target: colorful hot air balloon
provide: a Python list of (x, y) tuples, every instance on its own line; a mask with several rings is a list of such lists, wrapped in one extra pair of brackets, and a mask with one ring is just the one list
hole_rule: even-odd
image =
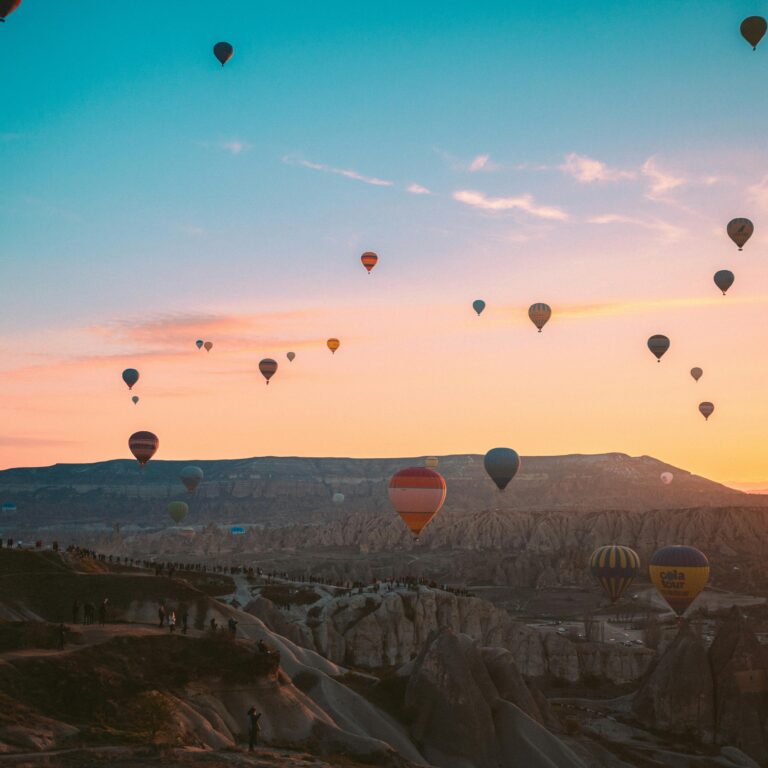
[(660, 474), (660, 479), (665, 485), (669, 485), (673, 482), (674, 476), (671, 472), (666, 471)]
[(288, 352), (286, 356), (289, 361), (289, 362), (293, 362), (296, 356), (294, 352), (290, 351), (291, 352)]
[(480, 299), (476, 299), (478, 300), (473, 301), (472, 306), (477, 315), (481, 315), (484, 310), (486, 306), (486, 302)]
[(388, 493), (391, 504), (417, 539), (422, 531), (444, 504), (446, 493), (446, 484), (444, 478), (434, 470), (424, 467), (411, 467), (395, 473), (390, 479)]
[(209, 341), (205, 341), (203, 345), (207, 352), (210, 352), (213, 346), (213, 343)]
[(758, 16), (752, 16), (745, 19), (741, 22), (740, 29), (742, 36), (756, 51), (756, 47), (765, 35), (768, 25), (765, 18)]
[(156, 452), (159, 446), (159, 439), (153, 433), (146, 431), (140, 431), (131, 435), (129, 439), (129, 449), (142, 467), (149, 461)]
[(198, 349), (200, 349), (204, 346), (204, 342), (202, 339), (198, 339), (195, 343)]
[(592, 554), (590, 560), (590, 571), (600, 584), (612, 603), (618, 601), (640, 571), (640, 559), (636, 552), (629, 547), (618, 545), (608, 545), (597, 548)]
[(657, 590), (677, 615), (681, 616), (693, 602), (706, 585), (709, 577), (709, 563), (707, 557), (700, 551), (694, 547), (679, 545), (662, 547), (653, 554), (649, 564), (649, 572), (651, 580)]
[(344, 494), (340, 493), (341, 492), (336, 492), (335, 494), (334, 492), (332, 499), (333, 503), (338, 504), (340, 504), (344, 502), (345, 498)]
[(122, 378), (130, 390), (136, 384), (139, 379), (139, 372), (135, 369), (129, 368), (124, 370), (122, 374)]
[(694, 380), (698, 382), (698, 381), (701, 377), (703, 374), (703, 370), (699, 367), (695, 367), (691, 369), (690, 373)]
[(331, 350), (331, 352), (335, 354), (335, 352), (340, 346), (340, 341), (335, 338), (329, 338), (326, 343), (327, 343), (327, 347)]
[(726, 293), (733, 283), (735, 278), (734, 274), (729, 270), (718, 270), (715, 274), (713, 279), (717, 287), (722, 291), (723, 295), (726, 295)]
[(670, 346), (670, 342), (669, 338), (661, 334), (657, 334), (650, 337), (647, 342), (647, 346), (657, 359), (659, 363), (662, 356), (666, 353)]
[(197, 488), (202, 481), (204, 476), (203, 470), (198, 467), (190, 465), (182, 469), (179, 477), (189, 493), (194, 493)]
[(427, 457), (425, 460), (425, 466), (429, 468), (434, 469), (439, 465), (439, 459), (436, 457)]
[(131, 398), (134, 405), (139, 403), (139, 397), (135, 395)]
[(219, 42), (214, 45), (213, 50), (215, 56), (221, 64), (222, 67), (232, 58), (234, 50), (232, 45), (227, 42)]
[(714, 411), (715, 407), (711, 402), (701, 402), (698, 407), (700, 412), (705, 418), (707, 421), (709, 417)]
[(520, 458), (516, 451), (508, 448), (501, 447), (489, 450), (484, 457), (484, 464), (485, 470), (500, 490), (504, 490), (508, 484), (513, 478), (519, 469), (520, 465)]
[(268, 385), (271, 378), (276, 372), (278, 368), (278, 364), (274, 359), (266, 358), (259, 361), (259, 369), (266, 380), (266, 384)]
[(738, 247), (740, 252), (744, 245), (750, 238), (754, 231), (754, 225), (749, 219), (743, 218), (735, 218), (728, 223), (727, 228), (727, 234)]
[(17, 504), (10, 502), (6, 502), (2, 504), (1, 509), (3, 513), (13, 513), (17, 512)]
[(534, 303), (529, 307), (528, 314), (530, 319), (538, 329), (539, 333), (541, 333), (542, 329), (550, 319), (552, 311), (548, 304), (542, 303)]
[(376, 253), (372, 252), (364, 252), (361, 256), (361, 261), (363, 265), (366, 269), (369, 274), (376, 265), (378, 261), (378, 257)]
[(20, 6), (22, 0), (0, 0), (0, 22), (4, 22), (7, 16), (9, 15)]
[(187, 503), (180, 501), (173, 501), (168, 504), (167, 511), (169, 515), (175, 523), (179, 523), (187, 516), (189, 509)]

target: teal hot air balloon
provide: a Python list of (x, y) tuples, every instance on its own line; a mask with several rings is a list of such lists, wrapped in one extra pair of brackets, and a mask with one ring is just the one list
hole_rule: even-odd
[(197, 488), (202, 481), (204, 476), (203, 470), (196, 466), (188, 466), (183, 468), (180, 474), (180, 478), (189, 493), (194, 493)]
[(204, 346), (204, 340), (201, 339), (197, 339), (195, 343), (197, 348), (200, 349)]
[(734, 274), (729, 270), (718, 270), (715, 274), (713, 279), (717, 287), (722, 291), (723, 295), (726, 295), (726, 293), (733, 283), (735, 278)]
[(139, 373), (136, 369), (128, 368), (123, 371), (122, 376), (123, 380), (130, 390), (136, 384), (139, 379)]
[(670, 339), (664, 335), (657, 334), (650, 337), (647, 342), (648, 348), (657, 359), (659, 363), (662, 356), (666, 353), (670, 346)]
[(520, 464), (520, 458), (517, 452), (509, 448), (500, 447), (489, 450), (484, 457), (484, 466), (486, 471), (499, 489), (503, 491), (519, 470)]
[(487, 304), (481, 299), (477, 299), (471, 304), (474, 310), (478, 316), (482, 314)]
[(590, 568), (592, 575), (596, 578), (612, 603), (618, 601), (640, 571), (640, 559), (636, 552), (629, 547), (618, 545), (608, 545), (600, 547), (593, 552), (590, 559)]

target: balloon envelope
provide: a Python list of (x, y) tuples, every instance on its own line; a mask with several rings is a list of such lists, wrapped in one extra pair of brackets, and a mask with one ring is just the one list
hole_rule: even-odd
[(666, 485), (671, 484), (675, 476), (670, 472), (663, 472), (660, 476), (662, 482)]
[(183, 468), (180, 474), (180, 479), (188, 491), (188, 492), (193, 493), (202, 481), (204, 476), (203, 470), (198, 467), (191, 465)]
[(159, 440), (155, 434), (147, 431), (140, 431), (131, 435), (129, 439), (129, 449), (141, 466), (144, 466), (152, 457), (156, 452), (159, 446)]
[(733, 283), (735, 278), (734, 274), (729, 270), (718, 270), (715, 274), (713, 279), (716, 285), (722, 292), (724, 296)]
[(749, 240), (753, 233), (754, 229), (754, 225), (749, 219), (743, 218), (735, 218), (728, 223), (727, 228), (728, 235), (741, 251), (745, 243)]
[(446, 484), (444, 478), (434, 470), (424, 467), (411, 467), (395, 473), (390, 479), (388, 493), (390, 502), (416, 538), (440, 509), (445, 501), (446, 493)]
[(246, 532), (244, 527), (238, 526), (234, 526), (230, 528), (230, 533), (233, 535), (244, 535)]
[(273, 359), (267, 358), (261, 360), (259, 364), (259, 369), (268, 384), (270, 379), (276, 372), (279, 364)]
[(539, 333), (550, 318), (552, 311), (550, 307), (545, 303), (534, 303), (529, 307), (528, 314), (530, 319), (538, 329)]
[(327, 341), (327, 347), (334, 353), (340, 346), (340, 341), (335, 338), (329, 338)]
[(710, 402), (701, 402), (699, 405), (699, 410), (701, 414), (705, 417), (705, 420), (708, 420), (709, 416), (714, 412), (715, 406)]
[(508, 484), (519, 470), (520, 464), (520, 458), (515, 450), (502, 447), (489, 450), (484, 457), (484, 464), (485, 470), (500, 490), (504, 490)]
[(286, 356), (289, 361), (290, 362), (291, 362), (295, 359), (295, 355), (296, 356), (294, 352), (290, 351), (291, 352), (288, 352)]
[(483, 300), (478, 299), (473, 302), (472, 306), (474, 310), (478, 316), (485, 310), (486, 304)]
[(204, 341), (200, 339), (199, 339), (195, 342), (198, 349), (200, 349), (203, 347), (204, 343)]
[(204, 342), (204, 348), (209, 352), (213, 346), (213, 343), (209, 341), (205, 341), (207, 342)]
[(186, 516), (189, 510), (188, 506), (185, 502), (179, 501), (173, 501), (168, 504), (167, 511), (170, 517), (177, 523), (181, 522)]
[(131, 397), (133, 403), (136, 404), (139, 402), (139, 397), (135, 395)]
[(690, 373), (696, 382), (700, 379), (703, 374), (703, 370), (699, 367), (695, 367), (691, 369)]
[(332, 499), (333, 503), (340, 504), (344, 502), (345, 498), (344, 494), (337, 492), (338, 493), (334, 493)]
[(139, 379), (139, 372), (135, 369), (129, 368), (124, 370), (122, 374), (122, 378), (130, 390), (136, 384)]
[(741, 22), (740, 29), (742, 35), (747, 42), (755, 49), (764, 36), (768, 27), (766, 19), (760, 16), (752, 16), (745, 19)]
[(649, 564), (649, 574), (652, 582), (658, 591), (677, 615), (681, 616), (692, 603), (707, 584), (710, 569), (707, 557), (699, 550), (691, 546), (674, 545), (660, 548), (653, 555)]
[(15, 503), (7, 502), (2, 504), (1, 510), (5, 513), (15, 513), (17, 510), (17, 506)]
[(651, 336), (648, 340), (647, 346), (660, 363), (661, 356), (662, 357), (670, 347), (670, 342), (669, 338), (660, 334)]
[(214, 45), (213, 50), (215, 56), (219, 61), (221, 63), (222, 67), (232, 58), (234, 50), (232, 45), (227, 42), (219, 42)]
[(20, 6), (22, 0), (0, 0), (0, 21), (4, 21), (7, 16), (9, 15)]
[(636, 552), (629, 547), (618, 545), (606, 545), (595, 550), (590, 559), (590, 571), (600, 584), (612, 603), (620, 599), (623, 594), (638, 574), (640, 569), (640, 559)]
[(361, 255), (361, 262), (368, 272), (370, 274), (372, 270), (376, 265), (378, 261), (378, 257), (376, 253), (372, 252), (366, 252)]
[(439, 459), (436, 457), (427, 457), (425, 460), (425, 466), (429, 468), (434, 469), (439, 465)]

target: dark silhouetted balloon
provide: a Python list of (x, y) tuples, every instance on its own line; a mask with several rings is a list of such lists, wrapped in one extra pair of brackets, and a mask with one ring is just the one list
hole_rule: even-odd
[(213, 51), (215, 56), (219, 61), (221, 63), (222, 67), (232, 58), (234, 50), (231, 44), (227, 42), (219, 42), (214, 45)]
[(135, 395), (131, 398), (134, 405), (138, 403), (139, 401), (139, 397)]
[(289, 362), (293, 362), (296, 356), (294, 352), (290, 351), (289, 351), (286, 356), (289, 361)]
[(766, 19), (760, 16), (752, 16), (745, 19), (741, 22), (740, 29), (742, 35), (747, 42), (755, 49), (764, 36), (768, 27)]
[(147, 431), (140, 431), (131, 435), (129, 439), (129, 449), (141, 466), (144, 466), (152, 457), (156, 452), (159, 446), (159, 438), (154, 434)]
[(266, 384), (268, 385), (271, 378), (276, 372), (278, 368), (278, 363), (273, 359), (267, 358), (261, 360), (259, 364), (259, 369), (266, 380)]
[(173, 501), (168, 504), (167, 511), (170, 517), (177, 523), (181, 522), (187, 515), (189, 510), (188, 506), (185, 502), (179, 501)]
[(335, 354), (335, 352), (340, 346), (340, 341), (335, 338), (329, 338), (326, 343), (328, 348), (330, 349), (333, 354)]
[(670, 342), (669, 338), (663, 335), (658, 334), (652, 336), (648, 339), (647, 346), (657, 359), (658, 362), (660, 362), (661, 357), (666, 353), (670, 346)]
[(658, 591), (677, 615), (681, 616), (693, 602), (706, 585), (709, 577), (709, 563), (707, 557), (700, 551), (694, 547), (679, 545), (662, 547), (653, 554), (649, 563), (649, 574), (652, 582)]
[(618, 601), (640, 571), (640, 559), (636, 552), (629, 547), (618, 545), (606, 545), (599, 548), (592, 553), (590, 560), (590, 571), (600, 584), (612, 603)]
[(122, 374), (122, 378), (130, 390), (136, 384), (139, 379), (139, 372), (135, 369), (129, 368), (124, 370)]
[(208, 353), (212, 349), (213, 345), (213, 343), (209, 341), (205, 341), (207, 342), (204, 342), (204, 347)]
[(483, 312), (486, 306), (486, 302), (480, 299), (476, 299), (472, 304), (474, 310), (478, 316)]
[(200, 349), (204, 346), (204, 342), (202, 339), (198, 339), (195, 343), (196, 343), (197, 348)]
[(363, 265), (366, 269), (369, 274), (376, 265), (378, 261), (378, 257), (376, 253), (372, 252), (366, 252), (361, 255), (361, 261)]
[(716, 285), (722, 292), (724, 296), (733, 283), (735, 278), (733, 273), (729, 270), (718, 270), (714, 276), (714, 281)]
[(500, 447), (489, 450), (484, 457), (484, 468), (488, 474), (500, 490), (504, 490), (508, 484), (513, 478), (519, 469), (520, 465), (520, 458), (515, 450), (503, 447)]
[(743, 218), (735, 218), (728, 223), (727, 228), (727, 234), (738, 247), (740, 251), (753, 234), (754, 230), (754, 225), (749, 219)]
[(711, 416), (715, 409), (713, 403), (704, 401), (700, 403), (698, 407), (700, 412), (705, 418), (707, 421), (710, 415)]
[(539, 333), (541, 333), (542, 329), (550, 319), (552, 312), (551, 308), (545, 303), (534, 303), (529, 307), (528, 314), (530, 319), (538, 329)]
[(0, 22), (4, 22), (6, 17), (9, 15), (20, 6), (22, 0), (0, 0)]
[(397, 472), (391, 477), (388, 491), (389, 499), (394, 508), (417, 539), (421, 532), (441, 508), (446, 498), (446, 484), (444, 478), (434, 470), (424, 467), (411, 467)]
[(690, 373), (694, 380), (698, 382), (698, 381), (701, 377), (703, 374), (703, 370), (699, 367), (695, 367), (691, 369)]

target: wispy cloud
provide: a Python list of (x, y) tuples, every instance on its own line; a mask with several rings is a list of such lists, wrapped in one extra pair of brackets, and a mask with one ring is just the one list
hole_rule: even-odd
[(433, 151), (442, 157), (452, 170), (460, 172), (490, 172), (499, 170), (501, 166), (491, 160), (490, 155), (486, 153), (475, 155), (471, 160), (461, 159), (455, 156), (439, 147), (433, 147)]
[(656, 200), (663, 200), (667, 193), (688, 183), (688, 179), (674, 175), (661, 169), (655, 157), (649, 157), (641, 167), (641, 174), (649, 179), (649, 187), (646, 195), (649, 199)]
[(474, 157), (472, 161), (468, 164), (467, 170), (470, 172), (476, 172), (483, 171), (488, 172), (497, 170), (499, 166), (491, 161), (489, 154), (481, 154)]
[(525, 194), (514, 197), (490, 197), (481, 192), (473, 190), (459, 190), (453, 193), (453, 199), (466, 205), (486, 211), (498, 212), (518, 210), (538, 218), (553, 220), (565, 220), (569, 218), (568, 214), (561, 209), (553, 206), (544, 206), (536, 204), (532, 195)]
[(324, 164), (312, 162), (292, 155), (287, 155), (282, 158), (284, 163), (291, 165), (296, 165), (318, 171), (339, 175), (371, 185), (389, 187), (394, 186), (394, 182), (376, 177), (365, 175), (355, 170), (349, 169), (338, 168)]
[(229, 140), (219, 142), (218, 147), (234, 155), (238, 155), (250, 149), (251, 145), (247, 142), (239, 139), (231, 139)]
[(627, 224), (637, 226), (657, 232), (669, 240), (677, 240), (687, 234), (687, 230), (681, 227), (659, 219), (645, 219), (617, 214), (606, 214), (588, 218), (586, 223), (599, 225), (618, 224)]
[(407, 192), (417, 195), (427, 195), (432, 194), (429, 189), (417, 183), (411, 183), (406, 188)]
[(636, 178), (637, 172), (613, 168), (599, 160), (575, 153), (569, 153), (565, 158), (564, 163), (559, 166), (559, 170), (582, 183), (605, 182)]

